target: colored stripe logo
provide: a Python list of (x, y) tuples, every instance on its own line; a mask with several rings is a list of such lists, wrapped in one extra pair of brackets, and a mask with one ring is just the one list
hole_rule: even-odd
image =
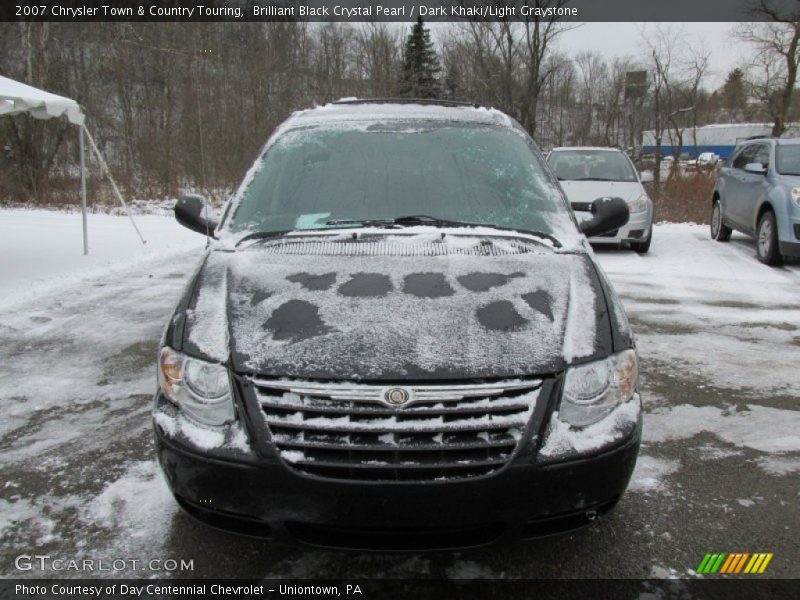
[(764, 573), (767, 566), (773, 557), (773, 553), (706, 553), (696, 571), (699, 574), (759, 574)]

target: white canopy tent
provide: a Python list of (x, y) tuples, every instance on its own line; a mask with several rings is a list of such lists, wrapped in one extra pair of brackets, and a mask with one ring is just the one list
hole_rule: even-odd
[(115, 182), (102, 155), (85, 125), (85, 116), (79, 104), (74, 100), (47, 92), (2, 76), (0, 76), (0, 116), (26, 113), (37, 119), (47, 119), (64, 116), (79, 128), (79, 137), (83, 230), (83, 242), (84, 254), (88, 254), (86, 171), (85, 166), (84, 136), (88, 139), (91, 147), (98, 159), (103, 171), (109, 179), (115, 194), (126, 211), (137, 234), (143, 243), (145, 242), (122, 195)]

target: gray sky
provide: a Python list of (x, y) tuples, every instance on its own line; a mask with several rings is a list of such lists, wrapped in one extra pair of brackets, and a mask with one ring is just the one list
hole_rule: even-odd
[(728, 72), (735, 67), (748, 63), (747, 53), (749, 48), (732, 35), (735, 23), (595, 23), (586, 23), (574, 30), (564, 33), (559, 41), (559, 47), (570, 56), (586, 50), (594, 50), (602, 53), (607, 57), (613, 57), (630, 55), (635, 57), (643, 52), (642, 32), (646, 34), (654, 32), (656, 26), (673, 29), (685, 36), (686, 43), (693, 47), (704, 47), (706, 51), (710, 52), (709, 71), (705, 84), (708, 89), (714, 89), (723, 83)]
[[(735, 67), (747, 64), (748, 47), (734, 38), (732, 31), (737, 23), (718, 22), (687, 23), (610, 23), (591, 22), (583, 24), (576, 29), (563, 33), (558, 39), (558, 46), (562, 51), (571, 56), (587, 50), (598, 51), (607, 58), (629, 56), (644, 56), (646, 49), (641, 33), (648, 35), (653, 34), (656, 27), (667, 28), (681, 34), (689, 46), (704, 49), (710, 53), (709, 70), (704, 83), (707, 90), (712, 91), (722, 85), (728, 72)], [(428, 23), (435, 38), (440, 28), (449, 27), (448, 23)]]

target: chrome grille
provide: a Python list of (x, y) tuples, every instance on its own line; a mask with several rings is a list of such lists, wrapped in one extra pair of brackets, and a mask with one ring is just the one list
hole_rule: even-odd
[(540, 380), (519, 380), (485, 384), (461, 385), (398, 386), (407, 392), (408, 400), (402, 407), (394, 406), (387, 399), (387, 393), (394, 386), (325, 384), (313, 382), (256, 380), (253, 383), (271, 438), (283, 460), (291, 467), (305, 473), (334, 479), (388, 481), (418, 481), (472, 477), (490, 474), (508, 463), (523, 436), (539, 394)]

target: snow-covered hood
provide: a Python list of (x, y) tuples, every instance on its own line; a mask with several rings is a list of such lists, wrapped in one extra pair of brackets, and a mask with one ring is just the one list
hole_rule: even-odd
[(631, 202), (637, 199), (644, 191), (641, 184), (637, 182), (615, 182), (593, 181), (559, 181), (560, 184), (567, 196), (569, 201), (578, 203), (591, 202), (601, 197), (619, 197), (627, 202)]
[(280, 377), (359, 380), (430, 380), (511, 377), (557, 372), (568, 363), (611, 353), (610, 328), (604, 295), (591, 259), (584, 253), (560, 253), (533, 244), (481, 246), (481, 240), (473, 238), (450, 246), (427, 243), (345, 242), (313, 241), (298, 243), (263, 242), (236, 252), (211, 251), (201, 271), (186, 309), (183, 346), (187, 353), (230, 363), (236, 372)]

